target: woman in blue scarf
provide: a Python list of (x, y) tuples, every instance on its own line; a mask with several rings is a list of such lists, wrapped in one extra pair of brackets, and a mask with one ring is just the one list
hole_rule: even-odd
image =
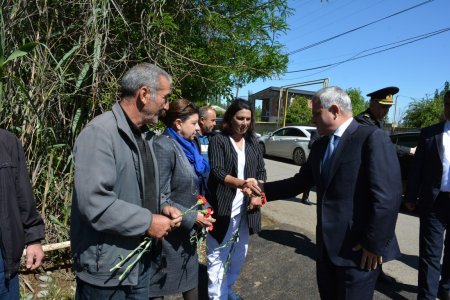
[(167, 295), (181, 292), (185, 300), (198, 299), (198, 266), (197, 245), (192, 237), (198, 228), (211, 226), (215, 221), (211, 216), (206, 217), (199, 211), (205, 207), (189, 210), (196, 202), (198, 197), (206, 187), (206, 176), (209, 172), (209, 164), (200, 154), (194, 141), (195, 134), (198, 127), (198, 111), (193, 103), (185, 99), (179, 99), (171, 102), (165, 117), (162, 119), (167, 127), (163, 134), (155, 139), (154, 146), (160, 175), (161, 209), (166, 205), (176, 206), (184, 214), (180, 228), (169, 233), (164, 240), (159, 241), (152, 254), (152, 267), (150, 283), (150, 299), (162, 299)]

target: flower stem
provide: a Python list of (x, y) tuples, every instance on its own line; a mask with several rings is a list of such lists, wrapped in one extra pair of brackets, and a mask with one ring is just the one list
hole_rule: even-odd
[(146, 238), (146, 243), (143, 249), (142, 248), (139, 254), (136, 258), (125, 270), (120, 276), (119, 278), (120, 282), (131, 270), (139, 261), (144, 253), (147, 252), (148, 248), (151, 246), (152, 242), (152, 240)]
[(110, 272), (121, 268), (126, 261), (127, 261), (138, 251), (150, 240), (150, 241), (152, 240), (147, 237), (138, 245), (140, 246), (137, 247), (131, 252), (123, 259), (120, 262), (110, 269)]

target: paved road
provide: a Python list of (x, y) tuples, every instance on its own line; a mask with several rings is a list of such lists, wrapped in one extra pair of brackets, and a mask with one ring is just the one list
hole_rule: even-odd
[[(246, 263), (235, 287), (236, 291), (246, 300), (278, 299), (289, 300), (305, 299), (310, 300), (319, 299), (315, 273), (315, 256), (316, 252), (315, 243), (316, 205), (308, 206), (301, 203), (296, 199), (272, 201), (263, 208), (263, 230), (257, 235), (252, 236)], [(418, 243), (418, 233), (419, 223), (417, 217), (399, 214), (396, 230), (403, 256), (397, 261), (389, 262), (383, 265), (384, 272), (396, 278), (397, 282), (391, 285), (378, 284), (374, 298), (378, 300), (391, 299), (416, 299)], [(299, 167), (285, 161), (266, 159), (266, 166), (269, 181), (286, 178), (293, 175), (298, 171)], [(205, 299), (207, 278), (205, 272), (205, 267), (201, 265), (200, 284), (201, 299)], [(314, 204), (316, 202), (315, 193), (311, 191), (310, 198)], [(170, 300), (183, 299), (179, 296), (166, 298)]]

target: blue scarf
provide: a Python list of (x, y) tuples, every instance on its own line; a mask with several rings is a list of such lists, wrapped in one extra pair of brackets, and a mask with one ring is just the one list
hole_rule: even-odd
[(205, 177), (209, 174), (210, 168), (208, 161), (200, 154), (194, 141), (188, 140), (179, 135), (176, 131), (171, 128), (167, 128), (169, 135), (175, 139), (179, 144), (182, 148), (188, 160), (194, 168), (196, 173), (199, 177)]

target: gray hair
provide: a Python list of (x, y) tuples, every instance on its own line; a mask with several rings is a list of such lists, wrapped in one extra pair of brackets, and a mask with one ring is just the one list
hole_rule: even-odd
[(321, 89), (317, 91), (313, 98), (313, 102), (319, 101), (322, 107), (322, 108), (326, 109), (330, 108), (333, 104), (337, 105), (343, 111), (347, 113), (352, 113), (352, 108), (351, 99), (345, 91), (339, 87), (335, 86), (327, 87)]
[(160, 77), (163, 76), (171, 83), (172, 79), (168, 73), (157, 66), (149, 63), (141, 63), (134, 66), (128, 70), (122, 79), (120, 84), (121, 88), (121, 97), (122, 99), (126, 97), (135, 95), (140, 88), (144, 86), (149, 87), (153, 98), (160, 86)]
[(216, 111), (210, 106), (204, 106), (200, 108), (199, 109), (199, 118), (207, 118), (208, 116), (208, 112), (211, 111)]

